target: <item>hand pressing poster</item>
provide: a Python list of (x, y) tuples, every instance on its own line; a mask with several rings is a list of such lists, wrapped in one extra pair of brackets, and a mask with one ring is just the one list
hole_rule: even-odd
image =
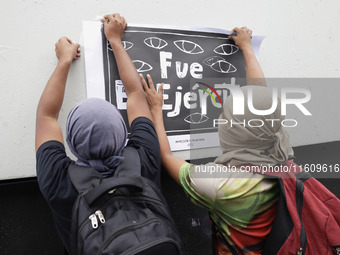
[[(244, 86), (245, 70), (245, 63), (241, 50), (228, 37), (230, 31), (207, 29), (184, 29), (164, 27), (138, 26), (128, 26), (125, 32), (122, 44), (132, 60), (138, 72), (144, 75), (150, 74), (157, 88), (163, 82), (163, 96), (164, 102), (163, 107), (164, 123), (172, 151), (219, 146), (217, 134), (217, 128), (213, 124), (213, 120), (219, 117), (224, 100), (229, 93), (229, 86)], [(118, 71), (113, 52), (103, 32), (100, 22), (84, 22), (84, 37), (87, 85), (88, 97), (102, 97), (119, 108), (127, 124), (126, 103), (127, 98)], [(263, 38), (252, 38), (255, 45), (257, 51)], [(216, 85), (211, 79), (224, 81)]]

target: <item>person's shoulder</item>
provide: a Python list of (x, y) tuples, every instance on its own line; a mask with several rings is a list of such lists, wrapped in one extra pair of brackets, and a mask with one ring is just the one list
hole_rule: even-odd
[(143, 116), (139, 116), (141, 117), (138, 117), (132, 121), (131, 126), (132, 130), (135, 126), (142, 125), (149, 125), (154, 128), (154, 124), (153, 124), (152, 120), (151, 120), (148, 118)]
[(51, 172), (54, 168), (54, 170), (59, 169), (64, 169), (68, 167), (68, 166), (72, 161), (66, 154), (65, 147), (61, 142), (57, 141), (47, 141), (40, 146), (37, 151), (36, 157), (37, 165), (36, 164), (37, 170), (37, 174), (38, 176), (44, 172), (46, 172), (44, 171)]
[(129, 139), (129, 143), (136, 142), (141, 146), (144, 147), (153, 147), (158, 144), (158, 139), (156, 131), (153, 123), (149, 118), (145, 117), (137, 117), (131, 124), (131, 133)]
[(47, 141), (39, 147), (37, 152), (36, 171), (38, 183), (41, 191), (45, 198), (49, 201), (53, 198), (56, 198), (60, 190), (63, 190), (63, 192), (68, 189), (66, 184), (69, 183), (68, 178), (68, 172), (67, 170), (72, 161), (66, 154), (64, 145), (57, 141)]
[(65, 151), (65, 147), (64, 144), (58, 141), (54, 140), (49, 140), (51, 141), (47, 141), (41, 145), (38, 149), (36, 153), (37, 155), (42, 153), (43, 152), (47, 150), (61, 150)]

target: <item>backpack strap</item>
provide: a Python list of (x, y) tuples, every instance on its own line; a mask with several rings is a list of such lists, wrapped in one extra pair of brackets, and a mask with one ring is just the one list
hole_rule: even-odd
[[(69, 165), (68, 172), (71, 180), (73, 184), (79, 193), (82, 193), (91, 188), (97, 187), (103, 178), (99, 172), (93, 168), (89, 167), (76, 165), (74, 162)], [(141, 176), (141, 169), (140, 158), (137, 150), (132, 147), (127, 147), (123, 150), (122, 155), (124, 158), (123, 162), (118, 166), (114, 173), (114, 177)]]
[(122, 152), (122, 157), (125, 157), (124, 158), (123, 162), (119, 165), (115, 171), (114, 176), (115, 177), (129, 177), (136, 176), (141, 177), (141, 164), (139, 155), (138, 151), (134, 148), (130, 146), (127, 147), (126, 146)]
[(75, 163), (71, 163), (68, 168), (68, 173), (71, 180), (74, 186), (79, 193), (82, 193), (91, 188), (98, 186), (102, 178), (101, 174), (96, 170), (93, 168), (82, 166), (76, 165)]
[[(262, 252), (263, 255), (270, 254), (277, 254), (288, 238), (292, 232), (294, 228), (294, 224), (297, 224), (297, 220), (293, 221), (292, 214), (296, 213), (298, 217), (300, 226), (300, 231), (299, 235), (300, 243), (300, 249), (296, 251), (298, 255), (305, 254), (307, 243), (307, 237), (305, 228), (303, 223), (302, 216), (303, 198), (304, 188), (303, 181), (310, 179), (310, 173), (301, 172), (295, 175), (295, 182), (289, 180), (289, 181), (278, 179), (279, 183), (280, 191), (280, 197), (279, 199), (277, 213), (273, 223), (272, 228), (269, 234)], [(292, 197), (286, 195), (286, 190), (295, 191), (295, 201), (290, 198), (287, 201), (287, 197)]]
[(272, 228), (265, 243), (264, 248), (262, 252), (263, 255), (277, 254), (280, 249), (286, 240), (293, 230), (294, 224), (291, 218), (290, 214), (288, 210), (285, 191), (284, 189), (282, 180), (279, 179), (278, 181), (280, 189), (280, 195), (278, 203), (277, 212), (274, 220), (272, 226)]
[(109, 178), (103, 178), (99, 172), (93, 168), (76, 165), (74, 162), (69, 165), (68, 171), (70, 178), (73, 184), (79, 193), (87, 193), (83, 196), (90, 206), (94, 201), (95, 201), (101, 196), (106, 193), (121, 187), (128, 187), (137, 189), (141, 189), (143, 188), (141, 176), (141, 169), (140, 158), (137, 150), (131, 147), (128, 147), (123, 150), (122, 155), (124, 158), (123, 162), (118, 166), (113, 177)]

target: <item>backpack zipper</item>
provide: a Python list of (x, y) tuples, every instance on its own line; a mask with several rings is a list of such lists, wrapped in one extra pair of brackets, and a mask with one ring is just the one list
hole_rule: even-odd
[[(163, 207), (164, 208), (166, 208), (166, 206), (161, 202), (159, 200), (147, 197), (142, 197), (144, 198), (139, 197), (129, 196), (114, 196), (110, 199), (116, 198), (114, 199), (120, 199), (136, 201), (148, 201), (152, 203), (155, 203)], [(89, 218), (91, 221), (92, 228), (95, 229), (98, 227), (98, 221), (95, 213), (94, 213), (90, 215)], [(78, 229), (78, 237), (82, 231), (82, 230), (86, 225), (88, 221), (89, 220), (84, 220)], [(106, 204), (108, 201), (106, 200), (98, 205), (97, 208), (102, 208), (102, 206)], [(103, 223), (105, 223), (105, 220), (104, 216), (100, 210), (95, 211), (97, 212), (99, 211), (102, 215), (103, 216), (102, 220), (98, 219)], [(167, 221), (172, 224), (174, 224), (172, 222), (167, 219), (162, 219)], [(97, 214), (98, 218), (100, 217)], [(104, 222), (101, 221), (103, 221), (104, 219)]]
[(103, 213), (102, 214), (101, 210), (97, 210), (95, 213), (96, 216), (98, 216), (100, 222), (103, 224), (105, 223), (105, 219)]
[(89, 218), (91, 222), (92, 228), (95, 229), (98, 227), (98, 223), (97, 218), (95, 214), (91, 214), (89, 217)]
[(335, 247), (335, 248), (337, 255), (340, 255), (340, 247)]
[[(101, 210), (97, 210), (95, 213), (90, 215), (89, 218), (91, 222), (92, 227), (93, 229), (97, 229), (98, 227), (98, 223), (97, 216), (99, 220), (103, 225), (105, 223), (105, 219), (103, 213), (102, 214)], [(85, 221), (80, 228), (81, 229), (83, 228), (83, 224), (87, 222), (88, 221)]]
[(101, 248), (97, 253), (98, 255), (101, 254), (104, 249), (108, 247), (113, 240), (120, 235), (124, 234), (125, 233), (130, 232), (139, 228), (141, 228), (146, 225), (151, 223), (156, 222), (160, 223), (161, 222), (159, 219), (155, 218), (149, 218), (142, 222), (138, 223), (136, 221), (132, 221), (132, 224), (131, 224), (120, 229), (113, 233), (104, 243)]
[(302, 255), (303, 253), (303, 248), (301, 246), (299, 250), (297, 253), (297, 255)]

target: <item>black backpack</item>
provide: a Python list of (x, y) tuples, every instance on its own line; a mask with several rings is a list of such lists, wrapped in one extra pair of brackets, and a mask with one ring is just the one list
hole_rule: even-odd
[(133, 147), (126, 147), (121, 155), (125, 158), (122, 164), (118, 166), (113, 177), (104, 178), (93, 168), (78, 166), (72, 163), (69, 167), (69, 174), (73, 184), (79, 193), (73, 208), (71, 235), (71, 246), (72, 254), (87, 254), (94, 255), (98, 254), (123, 255), (150, 255), (154, 254), (171, 255), (182, 255), (180, 238), (166, 202), (159, 189), (152, 181), (141, 176), (141, 166), (138, 152)]

